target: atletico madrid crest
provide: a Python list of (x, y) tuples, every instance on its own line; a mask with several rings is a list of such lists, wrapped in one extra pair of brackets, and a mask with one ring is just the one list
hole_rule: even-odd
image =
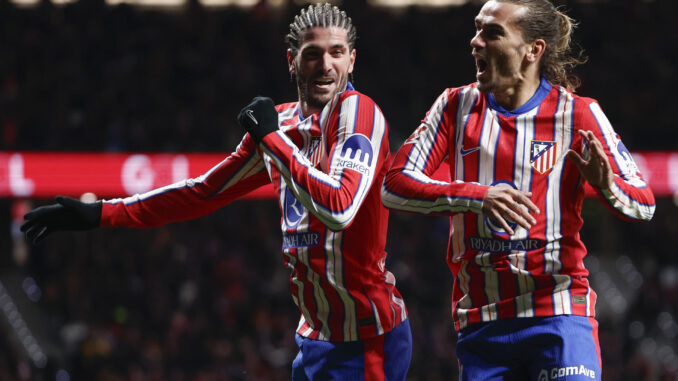
[(530, 162), (532, 167), (540, 173), (543, 174), (549, 171), (555, 164), (557, 157), (557, 143), (554, 141), (541, 141), (533, 140), (531, 143), (531, 153)]

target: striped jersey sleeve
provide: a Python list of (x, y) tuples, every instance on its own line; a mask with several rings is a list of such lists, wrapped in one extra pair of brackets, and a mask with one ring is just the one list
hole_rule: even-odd
[[(655, 209), (655, 201), (653, 193), (644, 179), (630, 153), (621, 140), (597, 102), (589, 99), (588, 107), (583, 111), (581, 128), (593, 131), (597, 138), (603, 146), (614, 173), (614, 181), (609, 189), (596, 189), (597, 195), (610, 210), (620, 218), (628, 220), (649, 221), (653, 216)], [(586, 159), (589, 153), (588, 146), (582, 143), (581, 152)]]
[(260, 155), (256, 152), (254, 140), (247, 134), (233, 153), (206, 173), (196, 178), (185, 180), (141, 194), (125, 198), (103, 200), (101, 223), (101, 227), (117, 227), (150, 228), (174, 222), (189, 220), (206, 215), (269, 182), (269, 178)]
[(380, 109), (370, 98), (356, 91), (346, 91), (338, 95), (324, 107), (318, 118), (322, 134), (323, 159), (317, 167), (304, 155), (283, 131), (269, 134), (265, 137), (260, 145), (265, 155), (280, 172), (290, 190), (299, 202), (330, 229), (336, 231), (343, 230), (351, 224), (366, 197), (377, 174), (377, 170), (388, 157), (388, 141), (386, 121)]
[(387, 174), (382, 187), (382, 200), (385, 206), (391, 209), (427, 214), (445, 214), (471, 212), (480, 213), (484, 197), (489, 187), (476, 183), (456, 180), (451, 182), (435, 180), (431, 177), (448, 155), (450, 145), (454, 143), (449, 141), (468, 121), (456, 116), (466, 114), (459, 112), (461, 108), (472, 108), (477, 100), (472, 97), (459, 97), (460, 92), (453, 89), (446, 89), (437, 99), (419, 126), (404, 143), (396, 155), (391, 168)]

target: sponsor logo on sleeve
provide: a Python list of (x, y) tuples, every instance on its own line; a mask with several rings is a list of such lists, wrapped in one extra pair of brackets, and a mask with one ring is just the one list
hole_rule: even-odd
[(340, 154), (340, 158), (337, 164), (338, 168), (352, 169), (363, 174), (369, 174), (373, 158), (373, 151), (372, 146), (369, 140), (365, 135), (359, 134), (354, 134), (347, 139), (344, 143)]
[(629, 151), (621, 141), (622, 140), (618, 140), (616, 144), (616, 149), (618, 154), (622, 159), (623, 165), (627, 168), (622, 168), (622, 170), (626, 170), (634, 174), (640, 171), (639, 170)]

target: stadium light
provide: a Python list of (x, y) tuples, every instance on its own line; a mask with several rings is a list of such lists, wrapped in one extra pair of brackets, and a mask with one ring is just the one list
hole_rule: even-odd
[(368, 4), (375, 7), (398, 8), (412, 6), (437, 7), (441, 7), (456, 6), (463, 5), (470, 2), (470, 0), (368, 0)]
[[(458, 6), (474, 1), (480, 3), (484, 0), (368, 0), (368, 4), (375, 7), (390, 8), (400, 8), (412, 6), (433, 7), (439, 7)], [(135, 6), (146, 7), (172, 8), (184, 6), (188, 0), (105, 0), (107, 4), (112, 6), (120, 4), (127, 4)], [(207, 7), (216, 7), (233, 6), (247, 8), (253, 7), (259, 3), (259, 0), (198, 0), (201, 4)], [(36, 6), (43, 0), (9, 0), (13, 3), (20, 7), (31, 7)], [(287, 0), (266, 0), (267, 5), (277, 8), (287, 4)], [(64, 5), (76, 2), (81, 0), (49, 0), (55, 5)], [(294, 4), (298, 6), (304, 6), (311, 3), (315, 3), (319, 0), (294, 0)], [(341, 0), (327, 0), (334, 5), (341, 6), (343, 1)]]

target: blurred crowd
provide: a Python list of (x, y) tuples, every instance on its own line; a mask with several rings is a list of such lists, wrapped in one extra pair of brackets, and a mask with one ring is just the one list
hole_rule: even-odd
[[(51, 236), (42, 246), (30, 247), (27, 261), (17, 265), (8, 255), (0, 259), (1, 273), (11, 270), (32, 278), (42, 292), (36, 303), (47, 318), (48, 340), (58, 344), (60, 357), (50, 359), (46, 368), (36, 368), (0, 324), (0, 380), (12, 380), (72, 380), (160, 380), (183, 381), (242, 380), (288, 380), (296, 348), (293, 337), (299, 314), (289, 295), (286, 271), (280, 255), (279, 211), (274, 201), (239, 201), (205, 218), (149, 230), (107, 230)], [(296, 100), (295, 90), (287, 71), (283, 38), (297, 7), (268, 8), (264, 3), (246, 11), (238, 8), (206, 9), (193, 1), (182, 10), (166, 11), (106, 5), (100, 0), (84, 0), (62, 7), (43, 2), (36, 8), (24, 9), (0, 0), (0, 150), (175, 151), (232, 151), (244, 133), (234, 120), (239, 109), (257, 94), (269, 95), (279, 102)], [(618, 221), (593, 199), (585, 203), (583, 237), (590, 250), (591, 280), (600, 297), (598, 308), (604, 380), (678, 380), (677, 334), (678, 302), (678, 214), (672, 200), (660, 198), (654, 220), (645, 226)], [(678, 4), (673, 0), (623, 0), (598, 2), (560, 2), (580, 24), (574, 35), (590, 61), (576, 71), (582, 79), (580, 94), (597, 98), (630, 150), (678, 150), (678, 131), (673, 129), (669, 90), (678, 86), (678, 30), (673, 26)], [(478, 4), (432, 10), (414, 7), (395, 12), (371, 8), (362, 1), (343, 1), (359, 30), (354, 86), (377, 101), (389, 121), (392, 149), (397, 149), (443, 88), (473, 82), (474, 70), (469, 45)], [(410, 380), (456, 380), (458, 371), (454, 353), (455, 334), (450, 315), (451, 276), (445, 262), (448, 219), (391, 213), (387, 267), (395, 274), (409, 310), (415, 344)], [(17, 227), (3, 217), (0, 222), (0, 250), (9, 253), (24, 244), (9, 232)], [(9, 216), (12, 200), (0, 200), (0, 213)]]
[[(165, 11), (135, 8), (127, 5), (108, 6), (101, 0), (84, 0), (65, 6), (56, 6), (45, 0), (38, 8), (22, 9), (5, 0), (0, 0), (0, 150), (210, 151), (233, 150), (243, 133), (234, 116), (252, 97), (262, 93), (280, 102), (296, 100), (296, 91), (288, 73), (283, 38), (298, 7), (268, 8), (265, 2), (247, 11), (239, 8), (206, 9), (193, 0), (182, 10)], [(597, 98), (630, 150), (676, 149), (677, 130), (667, 128), (673, 122), (671, 90), (678, 85), (678, 30), (672, 26), (678, 7), (674, 0), (618, 0), (613, 2), (568, 1), (564, 8), (580, 23), (573, 36), (590, 61), (576, 70), (582, 80), (581, 95)], [(479, 4), (433, 9), (410, 7), (396, 13), (367, 6), (364, 0), (352, 0), (341, 5), (353, 18), (358, 30), (355, 87), (373, 98), (387, 116), (394, 150), (408, 136), (443, 89), (474, 82), (475, 69), (469, 45)]]
[[(36, 368), (22, 351), (10, 345), (11, 332), (0, 334), (0, 379), (9, 381), (52, 380), (57, 372), (64, 369), (70, 377), (56, 380), (137, 381), (202, 381), (289, 380), (292, 361), (297, 352), (293, 337), (299, 316), (288, 291), (288, 272), (280, 256), (279, 211), (274, 201), (240, 201), (202, 219), (147, 230), (103, 229), (82, 233), (64, 233), (51, 236), (44, 244), (31, 248), (27, 262), (17, 270), (25, 277), (33, 277), (42, 292), (37, 304), (46, 318), (45, 328), (61, 354), (52, 357), (45, 368)], [(587, 200), (583, 238), (590, 252), (587, 262), (599, 300), (597, 308), (603, 364), (603, 381), (673, 381), (678, 379), (678, 325), (678, 262), (672, 249), (678, 246), (678, 220), (675, 206), (670, 199), (660, 199), (654, 221), (646, 226), (620, 221), (595, 200)], [(458, 371), (455, 353), (456, 336), (450, 314), (451, 276), (445, 260), (448, 218), (392, 213), (390, 219), (387, 268), (394, 273), (410, 314), (414, 347), (408, 381), (457, 381)], [(10, 266), (3, 257), (3, 268)]]

